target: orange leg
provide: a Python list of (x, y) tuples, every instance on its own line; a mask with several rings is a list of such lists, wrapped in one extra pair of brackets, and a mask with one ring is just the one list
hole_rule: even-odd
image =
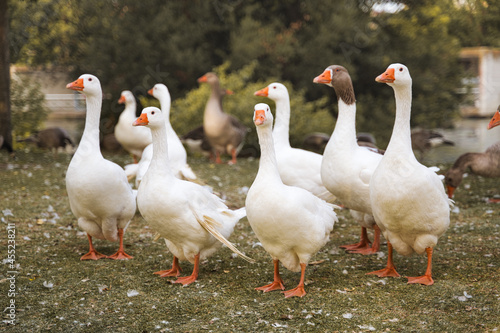
[(285, 298), (287, 298), (295, 296), (302, 297), (306, 295), (306, 293), (304, 289), (304, 280), (305, 276), (306, 264), (305, 263), (301, 263), (301, 277), (298, 286), (295, 288), (284, 292), (285, 296)]
[(221, 164), (222, 162), (220, 156), (220, 152), (216, 150), (216, 154), (215, 163), (217, 164)]
[(388, 241), (387, 240), (388, 252), (388, 257), (387, 266), (383, 269), (376, 271), (368, 273), (366, 274), (372, 274), (376, 275), (380, 277), (400, 277), (400, 276), (397, 272), (393, 263), (393, 251), (392, 244)]
[(118, 230), (119, 241), (120, 243), (118, 251), (114, 254), (110, 256), (107, 257), (107, 258), (115, 260), (131, 259), (134, 257), (129, 255), (124, 252), (123, 239), (124, 230), (120, 228)]
[(280, 276), (279, 271), (279, 260), (273, 260), (274, 268), (274, 280), (271, 284), (256, 288), (254, 289), (259, 290), (261, 290), (265, 292), (267, 292), (279, 289), (284, 290), (285, 288), (283, 284), (283, 281)]
[(361, 249), (354, 250), (350, 250), (347, 252), (352, 253), (356, 253), (366, 255), (374, 254), (378, 252), (380, 248), (380, 235), (381, 233), (379, 227), (376, 225), (374, 225), (374, 237), (372, 246)]
[(199, 271), (199, 252), (195, 257), (195, 261), (193, 271), (191, 275), (190, 276), (180, 277), (176, 280), (171, 283), (180, 283), (184, 285), (188, 285), (196, 281)]
[(424, 275), (419, 277), (408, 277), (408, 284), (413, 284), (417, 283), (425, 285), (432, 285), (434, 282), (432, 278), (432, 259), (433, 249), (429, 247), (430, 248), (426, 248), (427, 255), (428, 259), (427, 267), (426, 271)]
[(107, 256), (100, 253), (97, 252), (93, 246), (92, 242), (92, 238), (88, 233), (87, 235), (89, 242), (89, 252), (81, 257), (80, 260), (96, 260), (104, 258)]
[(367, 235), (367, 229), (364, 227), (362, 227), (361, 237), (360, 238), (360, 242), (354, 244), (346, 245), (341, 245), (340, 248), (344, 248), (349, 251), (353, 250), (364, 249), (370, 248), (370, 242)]
[(233, 165), (237, 163), (237, 153), (235, 148), (234, 148), (231, 150), (231, 154), (232, 158), (230, 162), (228, 163), (232, 165)]
[(154, 274), (160, 275), (160, 277), (174, 276), (176, 277), (180, 275), (181, 271), (181, 269), (178, 262), (178, 258), (174, 256), (173, 258), (173, 262), (172, 267), (170, 270), (165, 270), (154, 272)]

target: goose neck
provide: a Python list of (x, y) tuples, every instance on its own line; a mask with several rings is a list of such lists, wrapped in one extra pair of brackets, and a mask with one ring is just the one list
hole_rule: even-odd
[(412, 95), (411, 86), (405, 86), (401, 87), (394, 87), (396, 106), (396, 113), (393, 131), (387, 150), (388, 154), (392, 151), (399, 153), (405, 152), (413, 154), (411, 147), (411, 129), (410, 124)]
[(273, 137), (275, 141), (275, 145), (281, 147), (290, 147), (289, 138), (290, 112), (290, 103), (287, 95), (287, 98), (275, 100), (276, 106), (276, 116), (275, 125), (273, 131)]
[(338, 99), (338, 115), (334, 131), (331, 138), (335, 141), (342, 141), (342, 146), (347, 146), (356, 145), (357, 140), (356, 139), (356, 103), (346, 104), (342, 99)]
[(170, 167), (170, 162), (168, 156), (168, 148), (167, 135), (165, 126), (160, 126), (162, 127), (151, 129), (152, 136), (153, 150), (153, 154), (151, 162), (148, 171), (154, 174), (163, 174), (172, 175)]
[(91, 148), (92, 151), (100, 151), (99, 144), (99, 137), (100, 133), (99, 128), (100, 122), (100, 118), (102, 103), (102, 94), (98, 94), (86, 95), (86, 117), (84, 129), (80, 145), (82, 145)]
[(272, 132), (270, 127), (257, 127), (257, 133), (259, 140), (261, 150), (261, 154), (259, 162), (259, 169), (257, 174), (257, 178), (266, 178), (268, 181), (274, 179), (281, 179), (278, 171), (274, 145)]

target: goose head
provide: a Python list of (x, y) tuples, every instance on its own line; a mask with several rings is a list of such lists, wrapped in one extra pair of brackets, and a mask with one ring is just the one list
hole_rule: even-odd
[(408, 68), (404, 65), (399, 63), (394, 63), (387, 68), (385, 72), (376, 77), (376, 81), (380, 83), (385, 83), (392, 87), (407, 85), (411, 85), (412, 81)]
[(163, 96), (170, 96), (168, 88), (164, 84), (160, 83), (156, 84), (155, 85), (155, 86), (149, 90), (148, 89), (148, 94), (158, 99)]
[(134, 121), (133, 126), (146, 126), (152, 129), (158, 128), (165, 125), (164, 117), (160, 109), (156, 107), (145, 107), (141, 113), (140, 117)]
[(201, 83), (205, 82), (211, 84), (209, 85), (214, 85), (219, 83), (219, 80), (217, 76), (214, 72), (208, 72), (196, 80), (200, 83)]
[(500, 106), (499, 106), (496, 112), (490, 121), (487, 128), (488, 130), (495, 127), (500, 125)]
[(99, 79), (95, 76), (90, 74), (83, 74), (76, 80), (66, 85), (66, 88), (69, 89), (85, 93), (86, 94), (96, 94), (101, 93), (101, 87)]
[(253, 119), (256, 126), (259, 127), (267, 127), (272, 126), (273, 120), (273, 118), (269, 105), (265, 103), (259, 103), (255, 105), (254, 110), (254, 115)]
[(118, 101), (119, 104), (124, 104), (128, 103), (135, 102), (135, 98), (132, 92), (128, 90), (124, 90), (126, 91), (122, 91), (121, 95)]
[(284, 99), (288, 99), (288, 91), (285, 85), (284, 85), (280, 83), (276, 82), (270, 84), (266, 87), (262, 89), (255, 92), (254, 95), (257, 96), (267, 97), (275, 101), (278, 100)]
[(336, 93), (338, 98), (342, 99), (345, 103), (349, 105), (354, 103), (355, 99), (354, 90), (352, 85), (352, 81), (347, 69), (342, 66), (338, 65), (331, 65), (324, 70), (323, 73), (315, 77), (313, 81), (314, 83), (323, 84), (333, 87)]

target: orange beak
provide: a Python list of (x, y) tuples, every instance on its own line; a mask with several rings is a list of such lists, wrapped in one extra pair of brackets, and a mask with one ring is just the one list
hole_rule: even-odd
[(139, 118), (134, 121), (133, 126), (145, 126), (149, 124), (148, 118), (146, 113), (142, 113)]
[(269, 88), (267, 87), (264, 88), (255, 92), (254, 93), (255, 97), (256, 96), (268, 97)]
[(125, 100), (126, 101), (124, 96), (122, 95), (121, 95), (118, 101), (119, 104), (125, 104)]
[(264, 123), (265, 117), (265, 110), (255, 110), (254, 119), (255, 126), (256, 125), (262, 125)]
[(154, 96), (153, 93), (153, 88), (152, 88), (148, 90), (148, 94), (152, 96)]
[(455, 192), (456, 187), (455, 187), (448, 185), (445, 187), (447, 188), (448, 196), (450, 199), (453, 198), (454, 190)]
[(74, 90), (77, 91), (82, 91), (84, 88), (84, 84), (83, 79), (79, 78), (73, 82), (67, 84), (66, 87), (68, 89)]
[(314, 84), (315, 83), (322, 84), (329, 84), (332, 82), (331, 71), (329, 70), (325, 70), (324, 72), (313, 79)]
[(499, 106), (499, 110), (497, 110), (495, 114), (490, 121), (487, 128), (488, 130), (495, 127), (500, 125), (500, 108)]
[(393, 83), (395, 80), (395, 74), (394, 76), (395, 71), (394, 68), (388, 68), (385, 72), (380, 75), (376, 77), (375, 81), (382, 83)]
[(203, 75), (203, 76), (197, 79), (197, 80), (199, 83), (203, 82), (207, 82), (207, 78), (206, 75)]

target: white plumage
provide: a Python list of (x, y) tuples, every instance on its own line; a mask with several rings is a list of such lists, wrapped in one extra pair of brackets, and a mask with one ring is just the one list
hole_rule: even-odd
[(223, 243), (246, 260), (253, 261), (236, 249), (227, 239), (233, 231), (235, 224), (246, 215), (244, 208), (234, 211), (230, 210), (219, 197), (215, 196), (202, 186), (176, 178), (170, 165), (166, 123), (163, 112), (153, 106), (144, 109), (140, 118), (133, 124), (147, 126), (151, 129), (153, 138), (153, 156), (149, 167), (138, 190), (137, 200), (139, 211), (151, 227), (164, 238), (169, 249), (174, 255), (172, 270), (155, 272), (162, 276), (177, 276), (181, 273), (177, 260), (186, 260), (194, 264), (193, 275), (178, 278), (175, 283), (189, 284), (197, 280), (199, 262), (213, 254)]
[(449, 227), (451, 202), (447, 197), (441, 180), (434, 170), (419, 163), (415, 157), (411, 147), (411, 138), (410, 121), (412, 94), (411, 88), (412, 80), (407, 67), (401, 64), (391, 64), (384, 73), (377, 77), (378, 82), (386, 83), (394, 89), (396, 102), (396, 116), (393, 132), (387, 149), (378, 167), (372, 176), (370, 191), (374, 216), (388, 242), (389, 257), (386, 268), (372, 273), (381, 276), (398, 276), (392, 261), (392, 250), (393, 246), (401, 254), (408, 255), (414, 252), (420, 254), (427, 252), (428, 260), (427, 271), (422, 277), (408, 277), (408, 283), (433, 284), (431, 273), (432, 252), (437, 243), (438, 239)]
[(297, 186), (305, 189), (328, 202), (333, 203), (336, 197), (326, 189), (322, 182), (320, 173), (322, 160), (322, 155), (302, 149), (296, 148), (292, 148), (289, 141), (290, 105), (289, 94), (287, 88), (281, 83), (276, 82), (270, 84), (266, 87), (254, 93), (253, 95), (267, 97), (273, 100), (276, 104), (276, 118), (273, 130), (273, 137), (278, 169), (281, 179), (285, 185)]
[(246, 200), (247, 215), (250, 225), (265, 249), (273, 257), (275, 271), (273, 283), (256, 289), (265, 291), (265, 292), (284, 288), (279, 272), (278, 265), (280, 261), (287, 269), (294, 271), (301, 271), (301, 279), (297, 287), (285, 292), (286, 297), (305, 295), (304, 284), (305, 269), (310, 258), (326, 244), (337, 218), (332, 205), (317, 197), (308, 191), (298, 187), (285, 185), (282, 181), (278, 172), (273, 142), (272, 129), (272, 115), (268, 104), (260, 103), (255, 106), (254, 121), (256, 125), (261, 149), (261, 155), (258, 173), (248, 193)]
[(125, 259), (132, 258), (123, 251), (123, 233), (136, 211), (136, 203), (134, 194), (127, 180), (124, 170), (118, 165), (103, 158), (99, 145), (99, 124), (102, 101), (101, 85), (97, 77), (85, 73), (77, 80), (67, 85), (68, 89), (80, 91), (86, 95), (87, 111), (84, 131), (79, 145), (69, 165), (66, 175), (66, 186), (71, 209), (78, 221), (78, 225), (87, 232), (90, 248), (89, 253), (83, 256), (81, 260), (90, 259), (96, 260), (107, 256), (96, 252), (92, 244), (92, 237), (114, 241), (120, 240), (120, 247), (117, 253), (107, 258), (114, 259)]
[[(323, 160), (321, 168), (321, 176), (324, 186), (339, 199), (341, 203), (351, 210), (352, 215), (358, 221), (362, 230), (360, 243), (341, 246), (355, 253), (370, 254), (376, 253), (379, 249), (380, 239), (380, 232), (372, 215), (372, 207), (370, 199), (370, 180), (373, 173), (383, 156), (371, 148), (358, 146), (355, 123), (356, 115), (356, 101), (351, 79), (348, 72), (343, 66), (331, 65), (321, 74), (315, 78), (313, 82), (325, 84), (334, 88), (337, 96), (339, 109), (337, 121), (333, 132), (323, 154)], [(366, 235), (366, 228), (372, 228), (375, 232), (373, 246), (369, 247), (369, 241)]]

